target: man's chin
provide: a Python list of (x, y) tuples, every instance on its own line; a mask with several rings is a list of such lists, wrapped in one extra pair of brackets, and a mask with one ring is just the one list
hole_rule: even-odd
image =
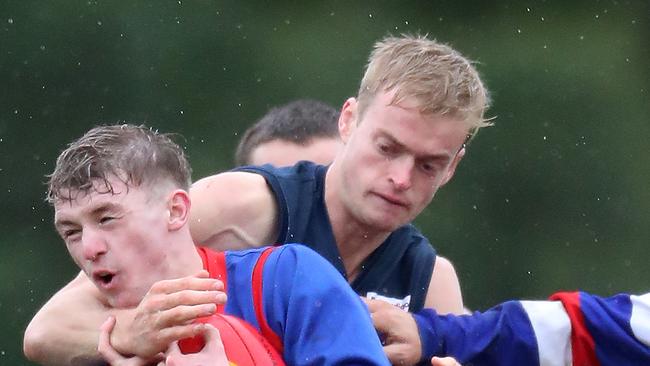
[(131, 308), (135, 307), (139, 304), (138, 300), (133, 299), (133, 297), (127, 296), (119, 296), (115, 297), (109, 297), (108, 299), (109, 305), (113, 308)]
[(403, 222), (403, 220), (400, 220), (393, 216), (383, 215), (385, 216), (377, 215), (368, 220), (368, 223), (374, 230), (384, 232), (392, 232), (396, 230), (400, 227), (404, 225), (409, 222)]
[(393, 207), (388, 208), (384, 207), (379, 207), (366, 212), (366, 223), (371, 226), (376, 230), (391, 232), (412, 221), (409, 218), (409, 213), (405, 208), (401, 207), (397, 208)]

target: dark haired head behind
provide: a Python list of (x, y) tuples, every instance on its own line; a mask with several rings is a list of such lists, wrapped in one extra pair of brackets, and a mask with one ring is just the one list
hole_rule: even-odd
[(278, 165), (289, 165), (298, 160), (309, 160), (327, 164), (332, 160), (340, 143), (338, 132), (338, 123), (339, 111), (327, 104), (316, 100), (306, 99), (300, 99), (278, 107), (274, 107), (244, 133), (236, 150), (235, 161), (236, 165), (257, 165), (267, 163)]

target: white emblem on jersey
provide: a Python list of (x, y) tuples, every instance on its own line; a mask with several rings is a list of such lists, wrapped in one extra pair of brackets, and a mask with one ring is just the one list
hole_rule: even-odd
[(397, 298), (393, 298), (380, 295), (374, 292), (368, 292), (366, 296), (367, 298), (381, 300), (389, 303), (405, 311), (408, 311), (410, 305), (411, 295), (408, 295), (402, 299)]

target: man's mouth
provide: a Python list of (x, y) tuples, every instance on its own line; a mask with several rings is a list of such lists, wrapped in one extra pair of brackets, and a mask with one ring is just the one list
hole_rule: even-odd
[(93, 272), (93, 278), (94, 282), (100, 286), (105, 288), (110, 286), (113, 281), (115, 274), (114, 273), (107, 270), (99, 270)]
[(407, 202), (398, 198), (392, 196), (379, 193), (375, 193), (375, 195), (379, 197), (383, 200), (393, 205), (400, 206), (405, 208), (409, 207), (408, 206)]

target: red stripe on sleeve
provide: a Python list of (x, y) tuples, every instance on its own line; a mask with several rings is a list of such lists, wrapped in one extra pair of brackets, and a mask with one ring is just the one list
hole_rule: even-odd
[(597, 358), (595, 352), (595, 344), (593, 338), (586, 326), (583, 314), (581, 310), (579, 292), (559, 292), (550, 296), (549, 300), (561, 301), (571, 322), (572, 331), (571, 332), (571, 338), (573, 366), (601, 366)]

